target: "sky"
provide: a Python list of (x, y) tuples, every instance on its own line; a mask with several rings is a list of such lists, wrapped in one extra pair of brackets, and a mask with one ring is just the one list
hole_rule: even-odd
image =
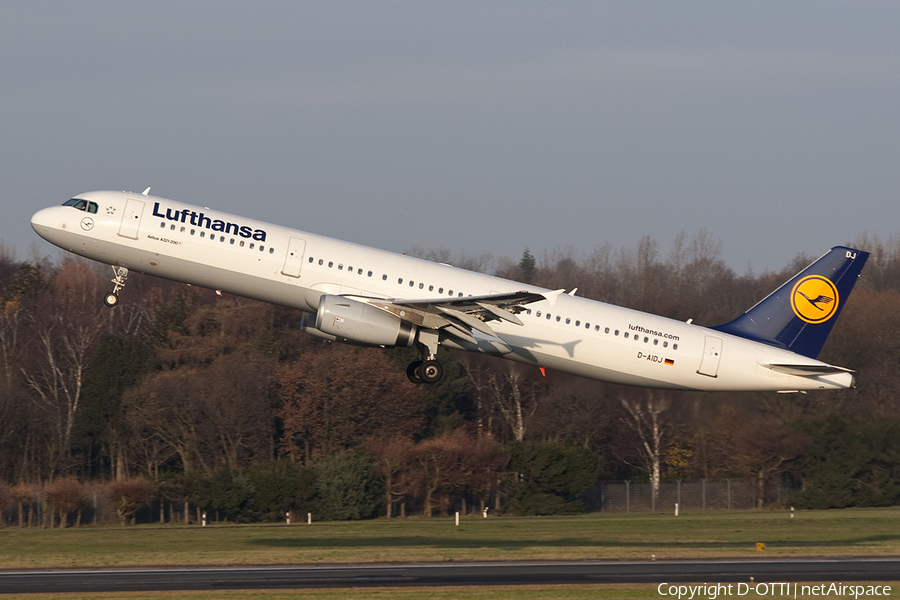
[(112, 1), (2, 0), (0, 12), (0, 243), (19, 258), (59, 255), (28, 226), (32, 213), (86, 191), (105, 189), (140, 191), (152, 185), (152, 194), (395, 251), (445, 250), (454, 255), (519, 258), (527, 247), (538, 258), (563, 248), (585, 255), (603, 244), (630, 250), (649, 235), (666, 255), (677, 234), (711, 233), (722, 242), (722, 257), (739, 274), (781, 269), (800, 253), (813, 257), (866, 235), (887, 240), (900, 232), (900, 3), (864, 1), (654, 2), (404, 1), (352, 2)]

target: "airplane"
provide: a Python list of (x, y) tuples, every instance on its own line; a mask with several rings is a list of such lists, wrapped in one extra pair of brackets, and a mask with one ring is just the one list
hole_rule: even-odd
[(42, 209), (32, 216), (32, 228), (44, 239), (75, 254), (112, 266), (113, 287), (103, 300), (108, 307), (116, 306), (130, 270), (302, 310), (301, 327), (310, 334), (332, 341), (371, 347), (414, 347), (417, 355), (406, 371), (411, 382), (432, 384), (441, 380), (444, 371), (436, 358), (439, 348), (477, 352), (591, 379), (643, 387), (684, 390), (797, 392), (855, 387), (853, 371), (816, 360), (870, 254), (854, 248), (836, 246), (736, 319), (719, 326), (706, 327), (575, 296), (575, 291), (550, 290), (154, 196), (143, 193), (99, 191), (80, 194), (60, 205)]

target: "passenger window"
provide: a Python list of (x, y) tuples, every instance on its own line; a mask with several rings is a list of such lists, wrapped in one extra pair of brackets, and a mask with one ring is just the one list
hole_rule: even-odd
[(361, 269), (360, 267), (357, 272), (358, 275), (362, 275), (363, 271), (362, 267)]
[(272, 254), (274, 253), (274, 247), (270, 247), (269, 249), (269, 253)]
[(550, 320), (552, 315), (549, 313), (546, 314), (546, 319), (549, 320)]
[(617, 336), (619, 335), (619, 330), (615, 330), (614, 335)]
[(334, 265), (333, 261), (329, 261), (328, 266), (328, 268), (333, 268), (333, 264)]
[(368, 277), (372, 277), (373, 276), (373, 272), (372, 271), (368, 271), (367, 275)]
[[(319, 259), (318, 262), (318, 263), (321, 267), (324, 263), (324, 261), (323, 259)], [(252, 244), (251, 247), (252, 249)]]
[(541, 315), (541, 311), (536, 311), (536, 317), (538, 317), (538, 319)]
[(338, 265), (338, 270), (343, 270), (343, 264), (341, 263), (339, 264)]
[(420, 288), (418, 289), (422, 289), (424, 288), (424, 284), (422, 283), (420, 283), (418, 287)]
[(383, 281), (386, 281), (388, 276), (385, 274), (384, 273), (382, 277)]
[(264, 251), (264, 246), (262, 245), (260, 245), (259, 248), (261, 252)]
[(402, 284), (403, 280), (403, 278), (398, 278), (398, 284)]
[(231, 238), (230, 240), (230, 244), (233, 245), (234, 245), (235, 241), (235, 239)]
[(203, 238), (205, 237), (205, 231), (201, 231), (200, 233), (200, 237)]
[(672, 348), (674, 349), (672, 350), (676, 350), (678, 349), (678, 345), (679, 344), (675, 343)]
[(165, 222), (161, 222), (161, 228), (165, 228), (166, 224)]
[(627, 332), (624, 333), (624, 338), (627, 339), (629, 338), (629, 333)]
[(434, 290), (434, 286), (433, 285), (429, 285), (429, 288), (428, 288), (430, 292)]
[(653, 342), (654, 345), (658, 345), (659, 341), (659, 340), (655, 338)]
[(174, 231), (176, 228), (176, 227), (173, 223), (170, 227), (170, 230)]
[(645, 342), (643, 343), (647, 343), (649, 342), (649, 338), (648, 337), (644, 337), (643, 341)]
[(663, 342), (663, 347), (666, 348), (668, 347), (668, 342), (666, 341)]

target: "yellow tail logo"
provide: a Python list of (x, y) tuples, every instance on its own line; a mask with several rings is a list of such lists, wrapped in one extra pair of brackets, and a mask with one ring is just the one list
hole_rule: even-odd
[(839, 298), (836, 286), (826, 277), (819, 275), (811, 275), (801, 279), (795, 285), (791, 293), (791, 307), (796, 316), (807, 323), (816, 324), (826, 322), (836, 313), (839, 303)]

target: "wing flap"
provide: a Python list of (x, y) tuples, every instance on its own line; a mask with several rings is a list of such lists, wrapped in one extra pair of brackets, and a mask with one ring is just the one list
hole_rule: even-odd
[(524, 291), (452, 298), (418, 299), (374, 298), (362, 296), (351, 296), (356, 300), (370, 304), (395, 315), (403, 320), (427, 329), (444, 329), (448, 333), (469, 341), (473, 341), (472, 332), (477, 331), (494, 338), (499, 337), (485, 321), (505, 321), (521, 326), (525, 324), (515, 314), (525, 310), (524, 305), (545, 300), (555, 301), (558, 296), (556, 292), (543, 293)]

